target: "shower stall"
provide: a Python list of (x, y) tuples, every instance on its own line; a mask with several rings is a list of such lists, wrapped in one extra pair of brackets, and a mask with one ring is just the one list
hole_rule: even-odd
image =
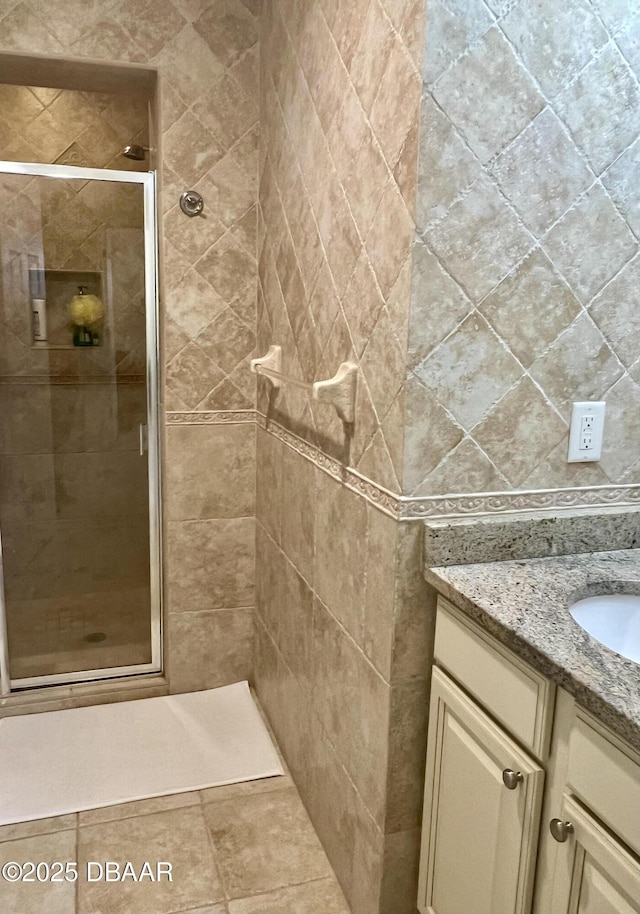
[(158, 418), (158, 341), (157, 254), (154, 173), (0, 161), (0, 671), (2, 694), (46, 685), (74, 683), (162, 670), (160, 494)]

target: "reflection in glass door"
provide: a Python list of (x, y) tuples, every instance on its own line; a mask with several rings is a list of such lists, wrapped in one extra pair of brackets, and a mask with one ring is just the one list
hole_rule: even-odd
[(159, 497), (157, 410), (157, 315), (154, 174), (0, 162), (0, 527), (3, 581), (0, 596), (0, 646), (4, 690), (20, 688), (154, 671), (161, 669)]

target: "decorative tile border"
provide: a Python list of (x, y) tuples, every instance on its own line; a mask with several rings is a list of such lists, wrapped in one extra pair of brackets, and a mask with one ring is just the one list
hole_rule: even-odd
[(494, 516), (548, 510), (556, 510), (614, 506), (640, 506), (640, 485), (616, 485), (595, 487), (480, 493), (422, 497), (407, 497), (391, 492), (351, 467), (346, 467), (337, 460), (272, 420), (268, 422), (264, 414), (255, 410), (234, 411), (170, 411), (165, 413), (167, 425), (218, 425), (255, 423), (336, 480), (389, 516), (402, 521), (421, 521), (427, 519)]
[(265, 415), (258, 412), (256, 417), (258, 425), (311, 462), (316, 466), (357, 494), (364, 498), (387, 515), (398, 518), (400, 501), (398, 496), (382, 487), (350, 467), (346, 467), (334, 458), (330, 457), (313, 445), (307, 442), (277, 423), (270, 420), (268, 424)]
[(401, 497), (400, 520), (420, 520), (428, 518), (445, 518), (467, 516), (482, 516), (554, 509), (559, 510), (585, 507), (630, 506), (640, 506), (640, 485), (613, 485), (596, 487), (469, 494), (420, 498), (409, 498)]
[(229, 411), (166, 411), (165, 416), (166, 425), (204, 425), (249, 424), (255, 422), (256, 414), (254, 409), (249, 410)]

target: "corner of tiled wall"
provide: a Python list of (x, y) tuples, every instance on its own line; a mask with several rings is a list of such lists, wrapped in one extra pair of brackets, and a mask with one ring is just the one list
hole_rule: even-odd
[[(285, 371), (308, 382), (334, 374), (340, 362), (350, 360), (359, 366), (356, 424), (348, 463), (377, 485), (398, 493), (402, 470), (407, 324), (409, 311), (424, 8), (422, 0), (299, 3), (277, 0), (264, 5), (261, 35), (261, 132), (258, 252), (258, 349), (281, 344)], [(341, 458), (342, 426), (334, 412), (295, 390), (285, 390), (269, 403), (267, 385), (259, 381), (258, 408), (267, 418), (259, 422), (257, 460), (257, 602), (255, 674), (257, 689), (312, 818), (354, 912), (389, 911), (391, 894), (408, 911), (415, 907), (415, 868), (424, 716), (419, 707), (425, 692), (426, 670), (410, 672), (402, 639), (416, 643), (408, 593), (396, 596), (396, 575), (403, 533), (397, 521), (344, 483), (337, 463), (327, 464), (326, 455)], [(411, 731), (408, 766), (399, 743)], [(395, 606), (400, 606), (402, 633), (396, 630)], [(397, 874), (391, 891), (390, 870)]]

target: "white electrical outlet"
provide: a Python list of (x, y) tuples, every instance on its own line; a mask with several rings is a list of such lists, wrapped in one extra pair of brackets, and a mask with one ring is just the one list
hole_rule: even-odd
[(600, 460), (602, 447), (605, 409), (606, 404), (602, 401), (594, 402), (579, 402), (573, 403), (569, 438), (569, 445), (567, 462), (591, 462)]

